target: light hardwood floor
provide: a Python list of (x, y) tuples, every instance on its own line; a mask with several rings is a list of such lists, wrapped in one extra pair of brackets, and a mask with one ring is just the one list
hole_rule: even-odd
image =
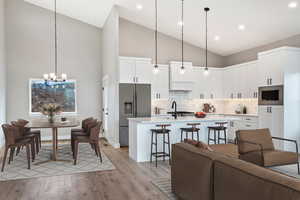
[(89, 200), (99, 199), (108, 200), (164, 200), (168, 198), (150, 182), (152, 180), (170, 176), (170, 168), (167, 162), (160, 163), (157, 169), (154, 164), (146, 163), (137, 164), (128, 157), (128, 149), (115, 149), (109, 146), (104, 147), (102, 144), (102, 150), (113, 163), (117, 169), (110, 171), (85, 173), (70, 175), (22, 180), (2, 182), (0, 182), (0, 200), (36, 200)]

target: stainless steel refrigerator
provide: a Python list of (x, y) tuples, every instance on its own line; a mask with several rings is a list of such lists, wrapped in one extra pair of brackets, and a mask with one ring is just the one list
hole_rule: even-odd
[(119, 138), (120, 146), (129, 146), (129, 125), (128, 118), (151, 117), (151, 84), (119, 84)]

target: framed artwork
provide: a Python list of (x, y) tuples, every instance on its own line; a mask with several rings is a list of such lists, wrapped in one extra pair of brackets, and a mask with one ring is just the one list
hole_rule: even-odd
[(76, 89), (76, 80), (68, 80), (65, 82), (46, 82), (41, 79), (30, 79), (29, 84), (29, 110), (30, 114), (39, 114), (42, 106), (45, 104), (55, 103), (60, 105), (64, 114), (77, 114)]

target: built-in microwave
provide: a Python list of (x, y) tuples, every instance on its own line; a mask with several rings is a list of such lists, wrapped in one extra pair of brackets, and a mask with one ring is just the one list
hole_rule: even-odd
[(284, 89), (283, 85), (279, 85), (277, 86), (273, 86), (259, 87), (259, 91), (258, 102), (259, 105), (283, 105), (284, 103), (284, 95), (283, 91)]

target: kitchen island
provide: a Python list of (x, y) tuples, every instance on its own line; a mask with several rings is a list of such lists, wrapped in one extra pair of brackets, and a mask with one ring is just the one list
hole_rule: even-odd
[[(167, 129), (171, 130), (170, 135), (170, 144), (174, 144), (181, 141), (181, 133), (180, 128), (188, 127), (186, 123), (201, 123), (200, 128), (199, 136), (201, 141), (207, 143), (208, 126), (215, 126), (215, 122), (228, 122), (228, 130), (230, 133), (230, 126), (231, 122), (239, 120), (239, 118), (231, 117), (221, 116), (215, 115), (217, 116), (207, 116), (206, 118), (186, 117), (180, 117), (176, 119), (172, 117), (162, 117), (140, 118), (129, 118), (129, 157), (137, 162), (146, 162), (150, 161), (151, 145), (151, 129), (157, 129), (156, 125), (163, 124), (168, 124), (172, 125)], [(158, 138), (158, 151), (161, 151), (163, 138)]]

